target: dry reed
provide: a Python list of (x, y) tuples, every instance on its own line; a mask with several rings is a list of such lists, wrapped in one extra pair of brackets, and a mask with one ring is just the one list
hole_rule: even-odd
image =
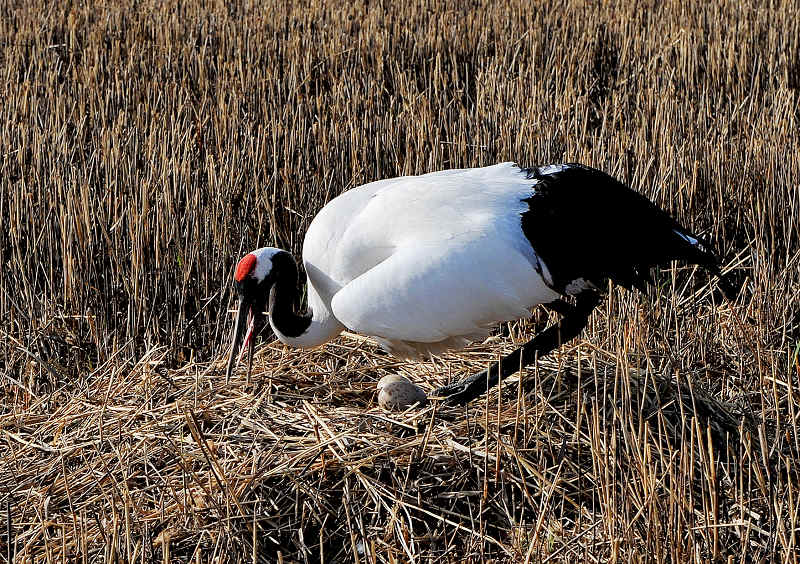
[[(58, 5), (34, 0), (0, 6), (0, 293), (2, 374), (0, 378), (0, 557), (18, 562), (105, 561), (333, 562), (588, 561), (798, 561), (800, 369), (800, 26), (795, 2), (645, 3), (411, 2), (212, 3), (110, 2)], [(433, 406), (403, 415), (385, 414), (375, 406), (374, 385), (383, 374), (400, 372), (429, 389), (480, 368), (543, 326), (547, 318), (507, 326), (487, 342), (427, 363), (399, 363), (354, 334), (307, 353), (272, 344), (259, 348), (252, 382), (239, 377), (227, 388), (220, 369), (230, 331), (231, 267), (243, 251), (268, 243), (299, 251), (310, 218), (333, 196), (371, 179), (504, 161), (527, 164), (577, 160), (614, 173), (716, 243), (741, 293), (735, 304), (724, 304), (703, 275), (678, 265), (661, 270), (648, 297), (612, 288), (583, 336), (503, 388), (463, 410)]]

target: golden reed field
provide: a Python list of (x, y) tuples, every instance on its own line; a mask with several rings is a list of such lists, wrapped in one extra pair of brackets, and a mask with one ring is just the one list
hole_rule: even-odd
[[(300, 3), (165, 1), (62, 3), (28, 0), (0, 5), (0, 359), (0, 559), (12, 562), (797, 562), (800, 547), (800, 6), (795, 2), (382, 2), (361, 0)], [(372, 341), (351, 333), (310, 352), (261, 341), (250, 379), (241, 368), (226, 386), (224, 369), (232, 326), (234, 264), (243, 253), (267, 243), (299, 252), (308, 222), (329, 199), (361, 183), (392, 176), (507, 161), (527, 166), (576, 160), (616, 175), (715, 244), (739, 296), (727, 303), (704, 272), (676, 264), (658, 271), (647, 295), (612, 287), (583, 335), (467, 409), (434, 405), (400, 414), (384, 412), (376, 402), (375, 384), (382, 375), (401, 372), (429, 391), (490, 363), (556, 319), (541, 309), (531, 321), (503, 326), (487, 342), (425, 362), (402, 362), (381, 352)]]

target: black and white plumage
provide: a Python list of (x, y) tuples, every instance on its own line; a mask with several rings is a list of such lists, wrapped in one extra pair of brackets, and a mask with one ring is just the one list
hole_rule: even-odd
[[(510, 162), (482, 168), (451, 170), (378, 181), (352, 189), (329, 202), (312, 221), (304, 240), (303, 263), (308, 279), (308, 309), (299, 313), (298, 271), (293, 257), (284, 250), (268, 247), (251, 252), (239, 262), (234, 279), (240, 302), (227, 374), (229, 378), (242, 340), (247, 314), (252, 313), (251, 333), (265, 323), (265, 309), (270, 310), (269, 322), (278, 339), (287, 344), (302, 347), (319, 346), (346, 329), (373, 337), (388, 351), (403, 358), (431, 355), (484, 338), (496, 324), (530, 316), (532, 307), (546, 303), (565, 318), (504, 359), (502, 364), (435, 392), (455, 402), (469, 401), (498, 381), (580, 333), (609, 279), (623, 286), (644, 289), (653, 267), (676, 259), (698, 264), (719, 275), (717, 258), (705, 244), (644, 197), (603, 172), (576, 163), (523, 169)], [(574, 295), (574, 306), (561, 300)]]

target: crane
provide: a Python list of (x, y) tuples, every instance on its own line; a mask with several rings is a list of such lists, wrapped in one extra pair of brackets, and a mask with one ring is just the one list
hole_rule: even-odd
[(708, 245), (643, 196), (602, 171), (574, 163), (525, 168), (509, 162), (486, 167), (450, 170), (376, 181), (354, 188), (331, 200), (312, 221), (304, 238), (302, 260), (307, 276), (307, 307), (301, 310), (297, 263), (289, 252), (270, 246), (246, 254), (235, 267), (234, 284), (239, 301), (226, 377), (230, 380), (239, 349), (253, 353), (253, 337), (268, 323), (281, 342), (298, 347), (314, 347), (331, 340), (345, 329), (374, 338), (385, 350), (401, 358), (427, 357), (485, 338), (496, 324), (531, 316), (534, 306), (545, 305), (563, 318), (484, 371), (434, 391), (432, 396), (454, 404), (466, 403), (520, 369), (580, 334), (610, 281), (629, 289), (645, 290), (652, 267), (675, 260), (699, 265), (720, 278), (720, 289), (730, 300), (736, 292), (721, 275), (718, 257)]

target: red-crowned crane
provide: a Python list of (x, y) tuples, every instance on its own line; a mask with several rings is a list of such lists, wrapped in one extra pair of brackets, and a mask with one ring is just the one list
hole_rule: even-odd
[[(348, 191), (329, 202), (311, 222), (303, 244), (303, 265), (307, 274), (307, 311), (299, 311), (298, 269), (292, 255), (278, 248), (264, 247), (243, 256), (234, 273), (239, 302), (227, 375), (230, 379), (249, 313), (250, 329), (245, 340), (252, 357), (253, 335), (268, 321), (280, 342), (299, 347), (314, 347), (334, 338), (345, 329), (373, 337), (384, 349), (400, 357), (421, 357), (483, 339), (496, 324), (530, 316), (532, 307), (544, 303), (564, 318), (488, 369), (433, 392), (452, 403), (466, 403), (511, 374), (581, 333), (610, 279), (623, 287), (644, 290), (652, 267), (677, 259), (697, 264), (720, 276), (715, 252), (649, 200), (603, 172), (576, 163), (525, 169), (510, 162), (482, 168), (451, 170), (372, 182)], [(720, 287), (728, 298), (734, 293), (722, 277)]]

